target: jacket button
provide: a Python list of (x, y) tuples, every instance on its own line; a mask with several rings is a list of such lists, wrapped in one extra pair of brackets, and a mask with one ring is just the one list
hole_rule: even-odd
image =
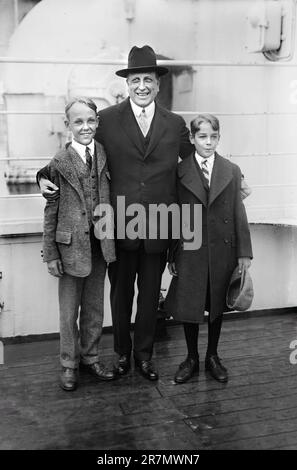
[(143, 182), (140, 183), (141, 186), (145, 186), (145, 183)]
[(86, 229), (85, 234), (89, 234), (89, 231), (87, 230)]
[(95, 178), (95, 175), (92, 175), (92, 178)]
[(82, 215), (86, 215), (86, 211), (83, 210), (82, 213)]
[(229, 241), (228, 240), (228, 239), (224, 239), (224, 241), (227, 245)]
[(227, 224), (228, 223), (228, 219), (224, 219), (224, 223)]

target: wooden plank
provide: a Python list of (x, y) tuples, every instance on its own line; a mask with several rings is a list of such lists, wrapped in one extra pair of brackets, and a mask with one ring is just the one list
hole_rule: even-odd
[[(127, 376), (109, 383), (98, 382), (88, 374), (81, 374), (79, 388), (73, 393), (65, 393), (58, 387), (59, 363), (59, 340), (54, 340), (38, 343), (12, 344), (5, 346), (5, 365), (0, 367), (0, 449), (166, 449), (170, 450), (179, 449), (296, 449), (297, 434), (296, 381), (296, 366), (289, 363), (289, 342), (297, 337), (296, 315), (287, 314), (280, 316), (227, 320), (224, 324), (219, 350), (231, 376), (228, 384), (219, 384), (205, 373), (203, 364), (207, 343), (207, 324), (202, 325), (199, 338), (201, 372), (186, 384), (178, 385), (172, 381), (177, 367), (185, 356), (185, 344), (182, 326), (172, 326), (155, 344), (154, 361), (161, 375), (158, 382), (149, 382), (132, 369)], [(111, 365), (113, 360), (113, 346), (112, 335), (103, 335), (101, 346), (101, 356), (105, 363)]]

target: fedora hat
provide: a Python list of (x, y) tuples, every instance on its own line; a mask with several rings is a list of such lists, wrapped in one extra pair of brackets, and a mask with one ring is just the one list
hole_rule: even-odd
[(226, 304), (229, 309), (241, 311), (247, 310), (251, 305), (254, 296), (253, 285), (251, 277), (248, 270), (243, 269), (240, 274), (238, 265), (233, 272), (231, 277), (226, 296)]
[(169, 71), (168, 68), (157, 65), (156, 56), (154, 51), (149, 45), (145, 45), (140, 48), (136, 46), (133, 46), (129, 53), (128, 60), (128, 68), (116, 71), (116, 75), (126, 78), (130, 73), (145, 72), (156, 72), (160, 76), (165, 75)]

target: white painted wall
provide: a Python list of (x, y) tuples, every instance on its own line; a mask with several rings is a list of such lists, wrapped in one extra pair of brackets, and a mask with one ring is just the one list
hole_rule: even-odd
[[(40, 235), (4, 239), (0, 237), (0, 271), (4, 274), (0, 284), (0, 302), (4, 301), (4, 309), (0, 316), (0, 336), (11, 337), (21, 335), (54, 333), (59, 331), (58, 294), (57, 290), (58, 280), (49, 275), (41, 257), (42, 242)], [(255, 295), (253, 303), (250, 310), (256, 310), (291, 307), (297, 306), (297, 227), (270, 225), (258, 225), (251, 224), (251, 231), (254, 254), (254, 258), (250, 272), (253, 280)], [(109, 282), (106, 277), (105, 290), (105, 311), (104, 326), (111, 326), (112, 322), (109, 301)], [(163, 277), (162, 287), (168, 289), (170, 281), (170, 276), (166, 270)], [(134, 301), (134, 316), (136, 305)]]
[[(267, 61), (262, 54), (248, 54), (246, 19), (252, 1), (244, 0), (141, 0), (129, 2), (118, 0), (43, 0), (26, 17), (12, 37), (9, 55), (19, 57), (93, 58), (97, 57), (112, 58), (126, 57), (131, 45), (151, 44), (158, 53), (177, 59), (238, 62), (234, 67), (196, 66), (192, 85), (187, 92), (180, 78), (175, 81), (174, 96), (175, 111), (214, 112), (220, 117), (222, 132), (219, 152), (239, 164), (253, 192), (245, 202), (251, 226), (255, 258), (251, 270), (255, 286), (254, 310), (297, 306), (296, 272), (297, 186), (296, 117), (297, 101), (294, 97), (297, 77), (296, 36), (292, 45), (292, 57), (289, 62), (293, 67), (265, 67)], [(38, 196), (0, 197), (0, 269), (3, 275), (0, 285), (0, 299), (5, 301), (4, 311), (0, 315), (0, 335), (9, 336), (43, 333), (58, 331), (58, 314), (56, 288), (56, 280), (49, 277), (40, 259), (43, 199)], [(84, 66), (11, 64), (6, 67), (4, 84), (8, 108), (47, 109), (62, 106), (71, 83), (86, 85)], [(9, 156), (52, 156), (61, 141), (50, 132), (60, 126), (57, 119), (48, 117), (9, 116)], [(108, 86), (116, 66), (104, 67), (96, 66), (91, 81), (91, 88), (105, 97), (111, 95)], [(107, 294), (105, 325), (112, 324)], [(254, 61), (261, 67), (247, 67), (242, 64)], [(20, 237), (1, 238), (10, 233), (27, 235)], [(164, 287), (168, 287), (169, 277), (166, 272), (163, 282)], [(290, 2), (296, 14), (296, 0)], [(38, 168), (41, 162), (34, 162)], [(190, 121), (188, 113), (185, 120)]]

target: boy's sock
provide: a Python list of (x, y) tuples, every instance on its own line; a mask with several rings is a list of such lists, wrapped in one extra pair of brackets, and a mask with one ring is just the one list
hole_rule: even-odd
[(206, 358), (212, 355), (217, 355), (217, 349), (221, 331), (223, 314), (219, 316), (212, 322), (210, 321), (210, 317), (208, 317), (208, 345), (206, 354)]
[(188, 358), (194, 359), (196, 361), (200, 360), (199, 359), (198, 350), (198, 340), (199, 328), (199, 324), (193, 323), (185, 323), (183, 324), (188, 353)]

